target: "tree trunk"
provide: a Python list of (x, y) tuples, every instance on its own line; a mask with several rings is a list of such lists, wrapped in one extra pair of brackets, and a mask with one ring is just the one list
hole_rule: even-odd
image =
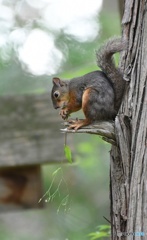
[(120, 110), (115, 122), (115, 126), (117, 142), (117, 147), (113, 146), (111, 152), (110, 187), (111, 211), (112, 237), (113, 240), (123, 239), (136, 240), (146, 239), (141, 236), (147, 236), (147, 152), (146, 148), (147, 144), (147, 85), (147, 10), (147, 1), (143, 0), (126, 0), (124, 14), (122, 22), (123, 24), (123, 34), (124, 38), (128, 39), (128, 50), (122, 57), (122, 65), (125, 69), (125, 79), (128, 80), (125, 96)]

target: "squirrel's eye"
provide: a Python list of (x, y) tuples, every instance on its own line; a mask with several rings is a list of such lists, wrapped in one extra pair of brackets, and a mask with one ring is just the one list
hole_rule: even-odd
[(54, 92), (54, 97), (57, 98), (60, 96), (60, 93), (57, 91)]

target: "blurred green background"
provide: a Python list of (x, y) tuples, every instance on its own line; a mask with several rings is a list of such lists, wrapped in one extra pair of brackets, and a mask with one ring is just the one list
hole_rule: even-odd
[[(98, 225), (109, 225), (105, 218), (110, 219), (109, 212), (109, 151), (111, 146), (101, 140), (98, 136), (84, 135), (74, 135), (74, 153), (75, 161), (73, 164), (55, 165), (47, 165), (43, 166), (44, 196), (41, 200), (45, 202), (46, 208), (41, 210), (30, 210), (28, 211), (0, 214), (0, 239), (3, 240), (59, 240), (80, 240), (89, 239), (88, 234), (95, 231)], [(70, 78), (78, 76), (97, 69), (95, 57), (95, 51), (109, 37), (121, 34), (120, 29), (120, 19), (118, 9), (117, 2), (104, 0), (104, 4), (100, 13), (94, 16), (100, 29), (97, 36), (93, 40), (79, 41), (74, 36), (67, 34), (62, 30), (58, 32), (48, 28), (40, 21), (35, 19), (31, 26), (30, 20), (26, 21), (18, 18), (11, 28), (26, 28), (32, 29), (39, 28), (46, 32), (50, 31), (55, 36), (54, 41), (55, 46), (62, 52), (64, 59), (60, 65), (53, 74), (33, 74), (19, 56), (19, 50), (20, 46), (16, 46), (12, 41), (2, 44), (2, 40), (0, 42), (0, 95), (33, 94), (38, 94), (50, 91), (52, 84), (51, 79), (54, 74), (63, 78)], [(11, 2), (11, 9), (17, 2), (21, 5), (21, 1), (4, 1), (8, 4)], [(1, 23), (0, 27), (1, 31), (1, 38), (3, 32)]]

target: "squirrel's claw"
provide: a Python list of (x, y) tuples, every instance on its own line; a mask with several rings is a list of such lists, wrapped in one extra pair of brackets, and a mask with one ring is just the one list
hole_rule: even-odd
[(60, 114), (63, 119), (66, 120), (68, 118), (69, 114), (67, 109), (61, 109), (59, 114)]
[(81, 128), (90, 124), (91, 122), (91, 120), (87, 119), (82, 119), (80, 120), (72, 120), (71, 124), (68, 128), (70, 131), (72, 129), (76, 131), (80, 128)]
[(75, 130), (75, 131), (84, 126), (85, 126), (85, 121), (83, 120), (72, 120), (70, 123), (72, 124), (68, 127), (69, 131), (71, 129)]

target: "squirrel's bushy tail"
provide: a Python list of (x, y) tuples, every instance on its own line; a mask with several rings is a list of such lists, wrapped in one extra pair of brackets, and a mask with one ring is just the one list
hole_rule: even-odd
[(115, 101), (116, 105), (115, 103), (117, 109), (119, 108), (122, 98), (124, 90), (125, 84), (125, 80), (124, 82), (123, 76), (119, 69), (115, 67), (113, 56), (113, 54), (127, 49), (127, 45), (128, 45), (126, 41), (121, 39), (122, 38), (115, 38), (108, 40), (107, 43), (102, 46), (99, 51), (96, 52), (97, 62), (98, 65), (101, 69), (111, 81), (113, 84), (114, 89), (116, 98)]

